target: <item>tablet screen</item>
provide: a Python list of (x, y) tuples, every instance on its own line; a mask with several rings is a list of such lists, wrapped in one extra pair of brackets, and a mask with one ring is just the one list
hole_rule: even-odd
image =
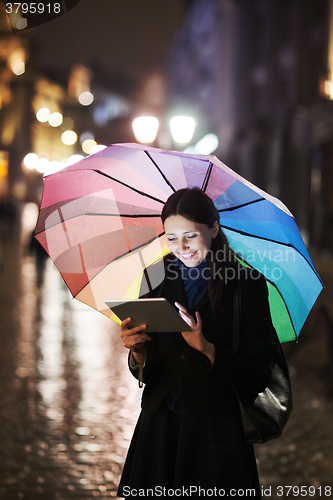
[(163, 298), (150, 298), (146, 299), (123, 300), (111, 301), (106, 301), (107, 306), (116, 314), (121, 321), (129, 317), (133, 318), (130, 324), (130, 328), (144, 324), (148, 325), (145, 332), (172, 332), (191, 331), (191, 327), (180, 317), (178, 310), (173, 307), (170, 302)]

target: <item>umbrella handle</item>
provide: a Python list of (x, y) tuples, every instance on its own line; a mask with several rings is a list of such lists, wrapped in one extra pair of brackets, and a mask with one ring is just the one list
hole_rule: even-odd
[(135, 353), (141, 353), (144, 349), (145, 344), (144, 342), (140, 342), (135, 344), (129, 349)]
[[(145, 365), (146, 359), (146, 353), (144, 357), (142, 360), (141, 360), (139, 368), (138, 382), (139, 388), (142, 388), (143, 386), (143, 369)], [(145, 344), (144, 342), (140, 342), (135, 344), (129, 349), (133, 352), (138, 353), (139, 353), (143, 352), (145, 349)]]

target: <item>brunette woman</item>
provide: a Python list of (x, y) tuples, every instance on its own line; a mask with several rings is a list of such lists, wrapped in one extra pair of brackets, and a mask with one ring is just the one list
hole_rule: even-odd
[[(238, 401), (233, 387), (239, 387), (256, 394), (264, 390), (270, 380), (271, 366), (272, 325), (268, 302), (268, 294), (265, 279), (256, 271), (243, 268), (237, 261), (219, 224), (219, 215), (212, 200), (198, 188), (178, 190), (168, 199), (162, 212), (162, 219), (170, 253), (164, 260), (166, 278), (149, 296), (166, 298), (179, 309), (179, 313), (191, 326), (192, 332), (145, 334), (145, 325), (129, 329), (130, 317), (121, 323), (121, 335), (125, 347), (130, 349), (129, 366), (134, 376), (138, 377), (140, 364), (144, 365), (143, 374), (144, 389), (142, 399), (142, 409), (128, 453), (117, 495), (127, 498), (142, 496), (149, 498), (168, 498), (172, 496), (183, 498), (219, 497), (224, 496), (260, 498), (260, 488), (253, 446), (245, 443)], [(236, 352), (233, 347), (233, 311), (235, 282), (240, 282), (242, 307), (240, 349)], [(132, 351), (135, 344), (143, 345), (143, 351), (136, 353)], [(159, 264), (149, 269), (150, 276)]]

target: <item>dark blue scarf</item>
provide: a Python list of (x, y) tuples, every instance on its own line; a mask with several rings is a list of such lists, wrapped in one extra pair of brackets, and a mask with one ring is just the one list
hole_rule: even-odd
[[(210, 264), (208, 258), (203, 261), (196, 267), (188, 267), (175, 256), (175, 261), (181, 271), (181, 275), (184, 282), (185, 291), (188, 304), (188, 308), (191, 315), (195, 313), (195, 308), (203, 298), (207, 291), (210, 277)], [(183, 394), (183, 387), (180, 379), (178, 379), (170, 391), (166, 399), (167, 407), (172, 411), (179, 414), (188, 414), (188, 409)]]
[(176, 257), (175, 261), (179, 268), (181, 272), (182, 279), (184, 280), (184, 284), (186, 296), (188, 303), (189, 312), (193, 313), (195, 308), (203, 298), (207, 292), (210, 278), (210, 263), (208, 257), (201, 262), (198, 266), (194, 267), (188, 267), (183, 263)]

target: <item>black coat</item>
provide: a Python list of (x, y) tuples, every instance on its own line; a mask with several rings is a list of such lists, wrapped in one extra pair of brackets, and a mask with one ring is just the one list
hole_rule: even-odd
[[(207, 293), (196, 309), (201, 315), (203, 327), (203, 334), (207, 340), (215, 345), (216, 354), (213, 368), (206, 356), (188, 345), (179, 332), (151, 334), (152, 340), (146, 343), (147, 359), (144, 374), (145, 387), (142, 398), (142, 410), (150, 413), (157, 410), (177, 379), (181, 378), (185, 400), (191, 411), (213, 412), (215, 408), (225, 407), (225, 398), (235, 398), (231, 384), (257, 394), (267, 386), (271, 375), (270, 361), (271, 357), (271, 342), (272, 325), (268, 301), (268, 293), (265, 280), (257, 271), (233, 266), (234, 273), (229, 273), (230, 278), (225, 282), (218, 314), (214, 318)], [(188, 308), (184, 287), (178, 266), (168, 259), (168, 275), (163, 283), (149, 294), (150, 297), (164, 296), (170, 303), (178, 302)], [(233, 348), (233, 302), (235, 279), (241, 280), (241, 302), (242, 306), (240, 350), (237, 354)], [(138, 371), (132, 371), (135, 377)]]
[[(235, 266), (235, 277), (226, 280), (218, 313), (214, 318), (207, 293), (197, 307), (202, 319), (204, 337), (215, 345), (216, 354), (213, 367), (207, 357), (187, 344), (180, 333), (161, 333), (149, 334), (153, 340), (146, 343), (147, 359), (143, 372), (145, 387), (142, 398), (142, 410), (131, 442), (117, 495), (131, 499), (140, 494), (146, 496), (147, 488), (153, 489), (157, 486), (177, 489), (177, 496), (183, 487), (198, 486), (206, 488), (221, 488), (225, 490), (225, 495), (240, 499), (245, 494), (235, 495), (236, 490), (250, 488), (252, 498), (260, 499), (260, 489), (253, 446), (245, 443), (243, 433), (239, 405), (233, 389), (233, 384), (255, 393), (261, 392), (267, 385), (271, 375), (271, 336), (272, 328), (265, 280), (259, 273), (242, 270)], [(178, 266), (167, 258), (169, 272), (164, 282), (149, 294), (150, 297), (163, 296), (172, 303), (176, 301), (187, 307), (185, 292)], [(240, 351), (236, 353), (233, 347), (233, 304), (235, 279), (240, 279), (242, 304)], [(186, 403), (188, 411), (183, 414), (172, 412), (166, 403), (176, 387), (181, 389), (181, 398)], [(152, 278), (154, 270), (154, 266), (148, 270)], [(134, 376), (138, 376), (138, 370), (131, 370)], [(219, 494), (214, 494), (214, 498), (220, 498)], [(192, 498), (200, 498), (195, 493)]]

